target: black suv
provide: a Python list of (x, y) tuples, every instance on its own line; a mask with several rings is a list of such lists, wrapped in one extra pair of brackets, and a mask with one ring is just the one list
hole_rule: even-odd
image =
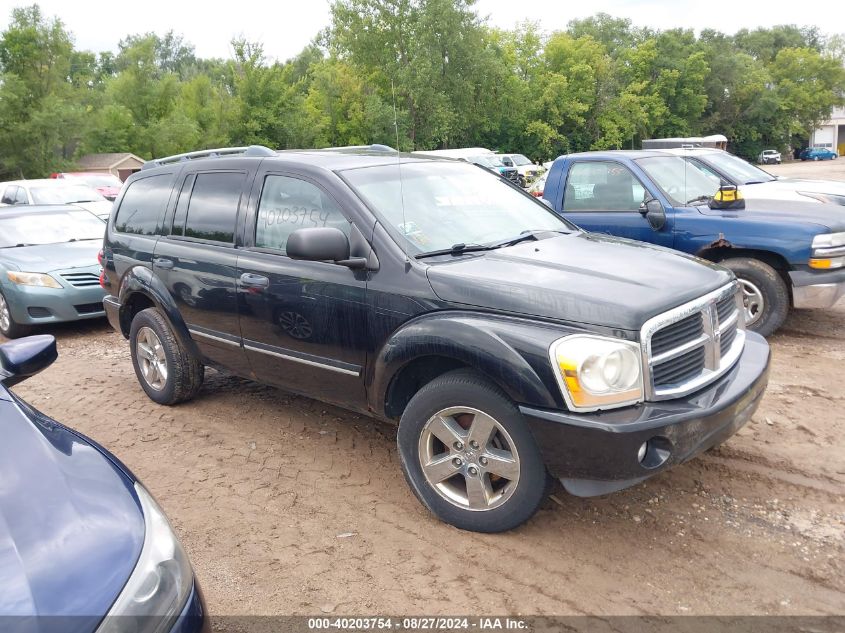
[(770, 354), (765, 339), (744, 330), (738, 284), (727, 269), (657, 247), (583, 232), (510, 183), (465, 163), (405, 156), (375, 145), (371, 150), (274, 151), (261, 147), (215, 150), (152, 161), (127, 181), (110, 218), (103, 250), (105, 305), (111, 324), (129, 340), (137, 378), (150, 399), (170, 405), (196, 396), (206, 364), (398, 424), (398, 452), (413, 493), (439, 518), (461, 528), (489, 532), (511, 529), (530, 518), (544, 499), (551, 474), (576, 496), (600, 495), (630, 486), (725, 440), (749, 419), (765, 392)]

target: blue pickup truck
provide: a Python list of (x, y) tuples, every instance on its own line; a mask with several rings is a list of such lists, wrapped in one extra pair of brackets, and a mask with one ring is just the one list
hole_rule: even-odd
[(766, 336), (779, 329), (791, 308), (831, 308), (845, 293), (845, 211), (838, 205), (769, 200), (743, 200), (734, 185), (716, 183), (682, 158), (658, 150), (588, 152), (557, 157), (548, 174), (543, 197), (556, 212), (588, 231), (609, 234), (672, 248), (722, 265), (733, 271), (743, 287), (746, 327)]

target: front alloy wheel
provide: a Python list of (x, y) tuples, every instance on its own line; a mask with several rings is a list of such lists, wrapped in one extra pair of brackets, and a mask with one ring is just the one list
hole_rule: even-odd
[(438, 518), (461, 529), (482, 532), (499, 532), (515, 528), (533, 516), (547, 495), (549, 482), (542, 456), (523, 416), (510, 398), (498, 387), (470, 369), (458, 369), (431, 380), (412, 397), (402, 415), (397, 436), (398, 453), (405, 477), (417, 498)]
[(420, 436), (418, 451), (421, 466), (426, 479), (442, 498), (458, 507), (475, 511), (493, 509), (507, 502), (517, 487), (520, 474), (519, 456), (512, 439), (503, 426), (486, 413), (470, 407), (452, 407), (438, 412), (428, 420)]

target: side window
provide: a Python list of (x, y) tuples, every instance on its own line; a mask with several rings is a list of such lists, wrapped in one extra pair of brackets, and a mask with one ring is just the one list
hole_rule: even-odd
[(510, 157), (503, 157), (502, 160), (503, 164), (508, 167), (513, 167), (513, 163)]
[[(244, 172), (213, 172), (211, 173), (201, 173), (196, 176), (188, 205), (183, 236), (231, 244), (234, 243), (234, 233), (237, 214), (245, 178)], [(180, 204), (183, 199), (180, 194)], [(177, 217), (180, 212), (177, 207)]]
[(336, 227), (349, 234), (349, 222), (331, 198), (318, 187), (306, 181), (291, 177), (276, 175), (267, 175), (263, 185), (259, 204), (255, 238), (256, 246), (284, 252), (288, 238), (295, 229), (313, 227)]
[(118, 232), (142, 235), (154, 235), (158, 233), (158, 222), (168, 202), (171, 186), (171, 174), (163, 174), (136, 180), (128, 185), (115, 219), (115, 228)]
[(638, 211), (645, 197), (645, 191), (638, 179), (623, 164), (607, 161), (576, 162), (570, 170), (564, 194), (563, 212), (588, 211)]
[(172, 225), (171, 235), (175, 235), (184, 236), (185, 225), (187, 216), (188, 205), (195, 179), (195, 174), (190, 174), (185, 180), (180, 192)]
[(17, 191), (15, 196), (15, 200), (14, 204), (19, 205), (25, 205), (29, 204), (27, 196), (26, 191), (23, 187), (17, 187)]
[(0, 198), (0, 203), (4, 204), (11, 205), (15, 204), (15, 195), (17, 187), (13, 185), (8, 185), (5, 189), (2, 198)]

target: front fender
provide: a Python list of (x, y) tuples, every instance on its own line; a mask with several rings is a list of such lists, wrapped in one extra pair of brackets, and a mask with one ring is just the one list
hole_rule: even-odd
[(476, 370), (496, 384), (517, 404), (534, 403), (538, 406), (559, 409), (565, 408), (547, 352), (553, 341), (573, 331), (562, 326), (533, 322), (525, 319), (493, 316), (478, 313), (449, 311), (426, 315), (409, 322), (392, 334), (377, 353), (374, 360), (371, 386), (372, 404), (378, 414), (385, 415), (385, 404), (392, 382), (402, 370), (414, 361), (426, 358), (439, 357), (455, 360)]
[(132, 295), (139, 293), (150, 299), (153, 303), (166, 317), (174, 333), (184, 348), (197, 358), (203, 357), (190, 335), (186, 324), (172, 296), (162, 281), (148, 268), (144, 266), (135, 266), (126, 272), (121, 280), (118, 297), (121, 328), (127, 336), (132, 316), (128, 311), (132, 303)]

